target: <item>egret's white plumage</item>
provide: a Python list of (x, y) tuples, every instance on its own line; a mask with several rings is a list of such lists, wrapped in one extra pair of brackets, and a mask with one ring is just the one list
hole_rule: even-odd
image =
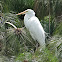
[(25, 14), (24, 18), (24, 22), (25, 26), (29, 31), (33, 39), (38, 41), (40, 45), (42, 48), (45, 47), (45, 33), (43, 28), (39, 20), (35, 15), (35, 12), (33, 10), (29, 9), (25, 10), (25, 11), (18, 14), (16, 15)]

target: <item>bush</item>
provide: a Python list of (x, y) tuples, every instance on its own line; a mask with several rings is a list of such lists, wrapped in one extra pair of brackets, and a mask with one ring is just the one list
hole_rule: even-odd
[[(49, 16), (45, 16), (43, 21), (41, 21), (43, 24), (45, 32), (49, 33)], [(55, 21), (54, 17), (51, 16), (50, 19), (50, 34), (52, 34), (55, 28)]]
[(3, 12), (6, 12), (7, 9), (10, 11), (20, 12), (27, 9), (28, 8), (29, 8), (33, 9), (34, 1), (35, 0), (3, 0), (4, 3), (3, 4), (4, 9)]
[(53, 35), (58, 35), (56, 34), (62, 35), (62, 22), (60, 23), (59, 23), (57, 27), (53, 33)]
[(29, 52), (20, 53), (16, 58), (16, 62), (22, 62), (26, 61), (31, 62), (58, 62), (58, 59), (54, 56), (52, 52), (50, 52), (47, 48), (44, 50), (40, 51), (38, 50), (33, 54)]

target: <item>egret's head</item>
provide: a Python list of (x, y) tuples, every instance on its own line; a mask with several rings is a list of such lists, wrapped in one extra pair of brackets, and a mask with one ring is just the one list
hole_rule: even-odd
[(33, 10), (29, 9), (26, 10), (20, 13), (16, 14), (17, 15), (26, 14), (31, 15), (35, 15), (35, 12)]

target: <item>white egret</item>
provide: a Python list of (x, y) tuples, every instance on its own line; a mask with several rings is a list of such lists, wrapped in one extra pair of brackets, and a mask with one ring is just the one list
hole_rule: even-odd
[(16, 14), (17, 15), (25, 14), (24, 18), (24, 22), (25, 26), (29, 31), (33, 39), (38, 41), (41, 47), (41, 48), (45, 48), (45, 32), (39, 20), (35, 15), (35, 12), (33, 10), (29, 9), (26, 10), (20, 13)]

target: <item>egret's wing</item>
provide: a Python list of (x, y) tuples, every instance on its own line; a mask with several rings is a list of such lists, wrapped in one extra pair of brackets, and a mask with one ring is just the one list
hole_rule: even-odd
[(33, 34), (37, 33), (40, 34), (44, 33), (43, 27), (42, 26), (40, 22), (37, 17), (33, 17), (29, 19), (29, 23), (27, 24), (29, 24), (29, 28), (28, 28), (30, 32), (35, 33)]
[(45, 44), (45, 33), (42, 26), (37, 17), (33, 17), (29, 19), (29, 24), (28, 28), (32, 37), (36, 39), (41, 45)]

